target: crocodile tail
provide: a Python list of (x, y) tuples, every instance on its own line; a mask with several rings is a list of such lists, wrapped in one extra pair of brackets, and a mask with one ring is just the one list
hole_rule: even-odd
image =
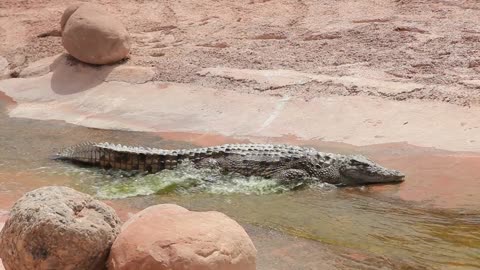
[(87, 162), (91, 154), (97, 148), (97, 144), (92, 142), (85, 142), (76, 145), (64, 148), (59, 151), (52, 156), (51, 157), (52, 159), (57, 160), (69, 160), (74, 161)]

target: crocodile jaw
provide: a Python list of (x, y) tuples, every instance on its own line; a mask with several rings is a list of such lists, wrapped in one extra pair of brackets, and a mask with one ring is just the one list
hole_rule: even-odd
[(402, 183), (405, 179), (405, 175), (398, 171), (384, 168), (382, 170), (374, 173), (370, 172), (347, 171), (341, 172), (344, 179), (344, 183), (348, 185), (363, 185), (367, 184), (398, 183)]
[(400, 172), (396, 170), (386, 168), (379, 165), (373, 162), (362, 156), (351, 156), (344, 160), (344, 164), (339, 170), (345, 184), (350, 185), (378, 184), (387, 183), (399, 183), (405, 181), (405, 175)]

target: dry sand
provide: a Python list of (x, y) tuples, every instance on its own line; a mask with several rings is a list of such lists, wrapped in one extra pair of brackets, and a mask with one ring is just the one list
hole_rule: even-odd
[[(236, 0), (180, 0), (176, 1), (118, 0), (96, 0), (122, 20), (133, 35), (133, 50), (128, 64), (155, 67), (156, 80), (184, 83), (265, 95), (286, 95), (309, 99), (321, 96), (372, 96), (392, 100), (430, 100), (466, 106), (479, 106), (480, 73), (480, 2), (473, 0), (416, 0), (412, 1), (394, 0)], [(62, 52), (61, 42), (55, 31), (59, 29), (59, 19), (64, 8), (74, 1), (44, 0), (29, 1), (3, 0), (0, 4), (0, 54), (8, 60), (10, 70), (19, 72), (31, 62)], [(267, 87), (257, 82), (212, 74), (206, 75), (201, 70), (217, 67), (257, 70), (261, 69), (290, 70), (319, 75), (325, 79)], [(396, 91), (377, 92), (375, 86), (396, 85)]]

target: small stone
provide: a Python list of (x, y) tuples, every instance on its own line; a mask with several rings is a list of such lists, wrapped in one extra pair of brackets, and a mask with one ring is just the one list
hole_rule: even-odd
[(20, 72), (17, 70), (13, 70), (9, 72), (9, 76), (12, 78), (18, 78), (20, 76)]
[(14, 269), (31, 270), (63, 269), (67, 270), (82, 269), (105, 269), (106, 261), (111, 246), (120, 229), (120, 221), (114, 210), (105, 204), (94, 199), (90, 196), (66, 187), (43, 187), (26, 194), (16, 202), (11, 211), (9, 218), (0, 234), (0, 256), (6, 269), (10, 270)]
[(17, 54), (16, 53), (13, 57), (11, 65), (13, 66), (11, 67), (20, 67), (24, 65), (27, 59), (26, 59), (25, 55)]

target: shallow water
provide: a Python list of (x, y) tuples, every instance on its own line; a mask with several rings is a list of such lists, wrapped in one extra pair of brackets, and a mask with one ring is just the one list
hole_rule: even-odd
[[(86, 140), (101, 141), (169, 148), (194, 147), (190, 144), (161, 139), (158, 135), (123, 131), (108, 131), (78, 127), (55, 121), (36, 121), (24, 119), (10, 119), (3, 112), (0, 116), (0, 210), (8, 208), (22, 194), (37, 187), (48, 185), (67, 185), (104, 199), (114, 200), (117, 204), (134, 209), (140, 209), (158, 203), (175, 203), (194, 210), (219, 210), (243, 223), (272, 229), (303, 238), (310, 239), (334, 249), (338, 247), (356, 251), (362, 254), (368, 254), (363, 265), (370, 269), (471, 269), (480, 268), (480, 213), (476, 207), (457, 207), (437, 208), (426, 202), (420, 203), (416, 200), (402, 200), (401, 186), (344, 188), (339, 190), (325, 184), (298, 191), (289, 191), (269, 180), (263, 179), (249, 179), (235, 175), (224, 176), (212, 170), (196, 170), (188, 166), (175, 171), (166, 171), (156, 175), (138, 176), (89, 168), (83, 168), (47, 159), (56, 149)], [(412, 164), (410, 169), (404, 168), (413, 175), (428, 176), (428, 170), (421, 170), (414, 157), (403, 157)], [(302, 266), (306, 261), (298, 264), (298, 269), (320, 269), (313, 267)], [(368, 256), (386, 258), (382, 261), (369, 261)], [(343, 269), (357, 269), (352, 266), (338, 266)], [(477, 205), (477, 198), (471, 198), (472, 205)], [(356, 151), (342, 148), (339, 152)], [(430, 173), (439, 174), (440, 167)], [(394, 164), (399, 160), (385, 161)], [(452, 170), (455, 164), (445, 170)], [(293, 250), (289, 253), (300, 252)]]

